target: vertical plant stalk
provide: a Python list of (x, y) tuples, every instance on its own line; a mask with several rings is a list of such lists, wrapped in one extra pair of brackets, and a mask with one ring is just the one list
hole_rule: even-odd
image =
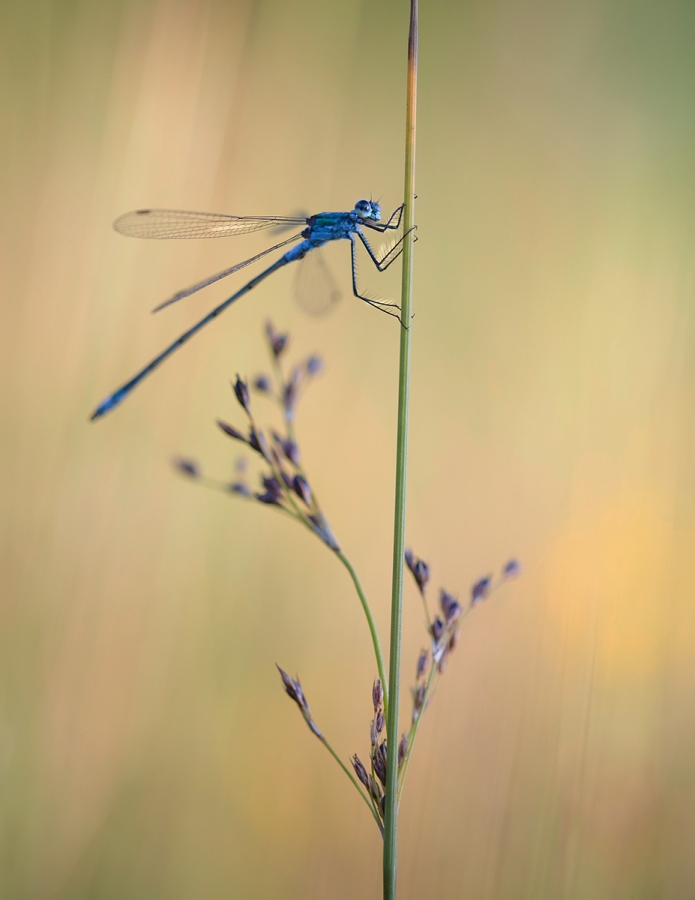
[(400, 356), (394, 533), (389, 669), (389, 702), (387, 716), (387, 766), (385, 808), (383, 870), (384, 900), (395, 900), (397, 866), (398, 767), (400, 671), (402, 606), (404, 570), (409, 397), (411, 347), (413, 245), (415, 182), (416, 118), (418, 36), (418, 0), (411, 0), (408, 51), (403, 228), (405, 233), (402, 271)]

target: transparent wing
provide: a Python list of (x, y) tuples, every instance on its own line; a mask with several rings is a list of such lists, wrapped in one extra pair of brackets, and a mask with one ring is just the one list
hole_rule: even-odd
[(310, 215), (307, 211), (299, 210), (295, 212), (294, 216), (280, 221), (274, 226), (273, 231), (279, 234), (286, 230), (294, 227), (299, 222), (306, 224)]
[(306, 219), (297, 217), (239, 217), (221, 214), (176, 210), (154, 209), (146, 209), (126, 213), (114, 221), (115, 230), (127, 236), (152, 239), (180, 238), (179, 239), (224, 237), (229, 235), (249, 233), (278, 226), (306, 224)]
[(296, 241), (302, 237), (301, 232), (263, 251), (255, 256), (250, 258), (227, 269), (217, 273), (177, 293), (153, 309), (154, 313), (226, 277), (255, 262), (270, 253), (286, 245)]
[(306, 312), (314, 316), (322, 316), (331, 311), (340, 299), (341, 292), (334, 275), (321, 249), (315, 249), (306, 255), (300, 263), (297, 273), (295, 288), (295, 295), (299, 306)]

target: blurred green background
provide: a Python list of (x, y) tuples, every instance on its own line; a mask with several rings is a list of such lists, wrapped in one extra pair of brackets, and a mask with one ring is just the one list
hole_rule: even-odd
[[(230, 478), (237, 450), (214, 426), (216, 416), (241, 424), (228, 379), (267, 368), (261, 330), (267, 317), (292, 332), (291, 354), (322, 353), (328, 367), (302, 403), (298, 422), (305, 462), (339, 540), (362, 576), (386, 641), (393, 497), (398, 325), (348, 297), (330, 319), (309, 319), (292, 303), (292, 269), (277, 274), (178, 354), (113, 415), (91, 426), (86, 419), (96, 403), (238, 284), (241, 274), (151, 319), (149, 309), (175, 291), (268, 245), (263, 234), (222, 242), (137, 242), (115, 235), (110, 222), (127, 209), (156, 205), (258, 215), (345, 208), (371, 194), (390, 212), (401, 198), (406, 1), (320, 3), (313, 0), (6, 0), (0, 6), (0, 178), (2, 621), (0, 632), (0, 895), (7, 898), (379, 898), (379, 837), (364, 807), (282, 692), (274, 661), (300, 676), (317, 721), (344, 757), (367, 751), (373, 666), (368, 632), (344, 569), (318, 541), (272, 511), (204, 490), (174, 476), (171, 457), (194, 456), (211, 474)], [(695, 658), (694, 309), (695, 7), (691, 2), (430, 2), (421, 7), (416, 279), (408, 543), (433, 566), (433, 581), (466, 598), (472, 582), (516, 555), (525, 573), (470, 616), (422, 730), (401, 808), (400, 897), (690, 900), (695, 894)], [(424, 637), (417, 597), (407, 585), (404, 665), (408, 682)], [(362, 266), (367, 286), (394, 297), (398, 280)], [(348, 247), (334, 246), (327, 254), (348, 295)]]

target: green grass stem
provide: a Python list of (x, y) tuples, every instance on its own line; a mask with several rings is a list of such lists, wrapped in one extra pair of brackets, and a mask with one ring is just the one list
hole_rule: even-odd
[(372, 799), (366, 793), (356, 778), (332, 747), (323, 735), (319, 738), (323, 744), (356, 788), (369, 809), (372, 815), (375, 820), (380, 832), (383, 836), (383, 828)]
[(404, 201), (403, 224), (405, 234), (402, 273), (400, 354), (396, 472), (391, 620), (389, 664), (389, 703), (387, 717), (387, 735), (388, 743), (383, 862), (383, 900), (396, 900), (398, 795), (398, 754), (401, 638), (405, 540), (409, 394), (411, 353), (412, 290), (414, 223), (418, 30), (418, 0), (411, 0), (408, 48)]
[(388, 684), (383, 654), (377, 629), (369, 603), (354, 568), (342, 551), (337, 551), (336, 555), (344, 565), (351, 577), (367, 620), (373, 644), (379, 676), (381, 680), (384, 693), (384, 709), (388, 712)]

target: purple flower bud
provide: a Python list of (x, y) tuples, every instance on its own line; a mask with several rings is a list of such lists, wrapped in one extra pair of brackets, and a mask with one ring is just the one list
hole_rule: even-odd
[(430, 577), (429, 567), (425, 561), (415, 557), (411, 550), (406, 550), (405, 555), (405, 560), (407, 565), (415, 580), (419, 590), (424, 595), (425, 590)]
[(262, 481), (263, 485), (267, 492), (273, 494), (279, 501), (282, 497), (282, 487), (279, 481), (273, 476), (263, 476)]
[(199, 478), (200, 472), (197, 464), (195, 461), (188, 459), (180, 459), (174, 461), (174, 465), (181, 474), (191, 478)]
[(299, 450), (295, 442), (290, 439), (283, 439), (282, 446), (283, 451), (288, 460), (295, 466), (299, 465), (300, 459)]
[(417, 560), (413, 574), (420, 589), (423, 594), (429, 580), (430, 574), (428, 565), (422, 560)]
[(249, 497), (251, 496), (251, 491), (245, 483), (241, 482), (236, 482), (229, 485), (230, 492), (235, 493), (242, 496)]
[(449, 611), (452, 604), (456, 602), (454, 597), (442, 588), (440, 591), (440, 606), (444, 615), (445, 619), (448, 619)]
[(318, 355), (312, 355), (307, 360), (305, 364), (306, 375), (313, 376), (321, 372), (323, 368), (323, 360)]
[(420, 683), (416, 688), (412, 689), (413, 705), (413, 718), (415, 721), (423, 706), (425, 697), (426, 687), (424, 683)]
[(373, 719), (370, 725), (370, 742), (372, 747), (375, 748), (377, 744), (378, 738), (378, 733), (376, 729), (376, 723)]
[(462, 612), (460, 604), (456, 600), (450, 606), (448, 615), (447, 620), (448, 625), (455, 621), (461, 616)]
[(277, 359), (286, 347), (288, 339), (288, 334), (281, 334), (275, 331), (272, 322), (268, 321), (266, 324), (266, 335), (272, 352)]
[(374, 770), (382, 785), (385, 787), (386, 783), (386, 775), (387, 757), (386, 742), (384, 741), (378, 746), (373, 754), (372, 759)]
[(519, 562), (514, 559), (510, 559), (505, 565), (502, 574), (505, 579), (510, 579), (518, 576), (521, 572), (521, 566)]
[(384, 729), (385, 723), (383, 711), (382, 709), (379, 709), (376, 714), (375, 722), (375, 726), (377, 734), (381, 734)]
[(262, 393), (270, 393), (272, 386), (270, 379), (265, 375), (260, 375), (255, 378), (253, 383), (253, 387), (258, 391)]
[(473, 586), (471, 590), (471, 605), (474, 605), (483, 601), (489, 594), (491, 588), (492, 580), (491, 576), (487, 576), (478, 580)]
[(370, 774), (368, 777), (369, 781), (369, 790), (373, 798), (380, 807), (382, 802), (383, 797), (382, 794), (381, 789), (376, 781), (375, 781)]
[(271, 461), (270, 455), (266, 439), (263, 433), (250, 426), (249, 433), (248, 443), (251, 448), (260, 454), (269, 462)]
[(247, 441), (246, 437), (239, 431), (237, 429), (221, 420), (217, 420), (217, 424), (220, 429), (226, 434), (232, 438), (246, 443)]
[(356, 753), (351, 760), (353, 767), (358, 778), (368, 791), (370, 789), (370, 778), (364, 766), (357, 755)]
[(441, 619), (437, 616), (432, 623), (431, 628), (431, 632), (435, 642), (439, 640), (443, 632), (444, 628), (444, 624)]
[(446, 621), (448, 624), (461, 616), (461, 608), (459, 603), (453, 596), (443, 589), (440, 590), (440, 605)]
[(236, 380), (236, 381), (233, 387), (237, 400), (244, 410), (248, 413), (249, 409), (250, 397), (247, 383), (242, 380), (238, 374)]
[(421, 652), (417, 662), (416, 675), (416, 680), (419, 680), (425, 673), (428, 661), (429, 655), (427, 650), (424, 648)]
[(284, 437), (275, 431), (272, 431), (273, 440), (282, 451), (285, 456), (293, 465), (298, 466), (300, 461), (299, 450), (295, 442), (288, 438)]
[(251, 448), (255, 451), (261, 453), (261, 448), (255, 428), (252, 425), (249, 430), (249, 434), (248, 443)]
[(310, 488), (307, 482), (301, 475), (298, 474), (293, 477), (292, 487), (294, 491), (307, 506), (310, 506), (312, 502), (312, 497)]
[(298, 678), (294, 679), (280, 667), (276, 664), (284, 685), (286, 693), (296, 702), (306, 723), (314, 735), (323, 741), (323, 736), (314, 721), (300, 683)]
[(401, 765), (402, 765), (406, 758), (408, 750), (408, 735), (404, 732), (400, 741), (398, 749), (398, 763), (399, 769)]
[(276, 663), (276, 666), (281, 676), (286, 693), (303, 709), (306, 705), (306, 701), (304, 697), (301, 685), (298, 679), (294, 679), (278, 665)]
[(254, 495), (261, 502), (270, 505), (276, 505), (281, 506), (283, 494), (282, 487), (277, 479), (273, 476), (263, 476), (262, 481), (265, 492)]
[(384, 695), (382, 683), (380, 678), (375, 678), (373, 685), (372, 692), (373, 705), (375, 712), (381, 708), (383, 704)]
[(377, 778), (381, 781), (382, 785), (385, 785), (385, 770), (382, 765), (382, 761), (379, 755), (377, 747), (372, 755), (372, 765)]

